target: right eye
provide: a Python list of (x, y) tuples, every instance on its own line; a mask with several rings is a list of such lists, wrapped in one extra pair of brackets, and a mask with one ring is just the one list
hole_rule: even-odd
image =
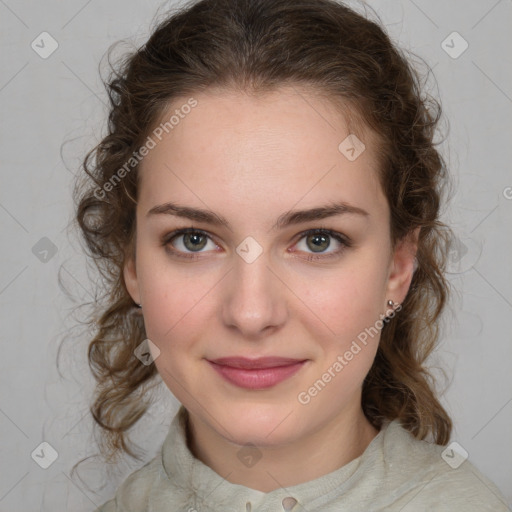
[[(164, 246), (175, 256), (193, 259), (197, 258), (193, 253), (207, 252), (202, 250), (207, 244), (207, 240), (212, 238), (205, 232), (194, 228), (183, 228), (167, 234), (163, 237), (162, 244)], [(213, 242), (214, 247), (218, 247)]]

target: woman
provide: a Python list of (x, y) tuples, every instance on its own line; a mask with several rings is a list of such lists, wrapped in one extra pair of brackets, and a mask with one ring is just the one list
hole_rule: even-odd
[(132, 455), (125, 434), (148, 409), (140, 394), (160, 377), (181, 404), (158, 456), (129, 476), (100, 512), (124, 511), (415, 510), (507, 510), (498, 489), (468, 461), (462, 447), (449, 444), (452, 421), (438, 400), (425, 361), (438, 340), (438, 323), (450, 291), (444, 273), (452, 233), (439, 219), (442, 191), (449, 177), (433, 139), (440, 112), (439, 104), (422, 96), (418, 75), (378, 25), (333, 0), (204, 0), (189, 4), (162, 22), (144, 46), (128, 58), (108, 84), (111, 101), (108, 134), (83, 163), (94, 184), (77, 188), (77, 218), (90, 251), (110, 286), (89, 351), (90, 364), (98, 384), (92, 413), (104, 432), (103, 451), (108, 461), (122, 450)]

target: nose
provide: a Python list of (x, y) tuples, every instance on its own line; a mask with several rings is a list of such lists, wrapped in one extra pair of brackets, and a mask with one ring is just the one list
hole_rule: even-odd
[(281, 328), (285, 323), (288, 316), (288, 289), (280, 276), (272, 268), (265, 252), (263, 252), (255, 261), (249, 262), (238, 256), (234, 258), (233, 268), (224, 281), (223, 296), (221, 302), (222, 308), (221, 312), (223, 324), (230, 329), (238, 331), (238, 336), (251, 340), (257, 340)]

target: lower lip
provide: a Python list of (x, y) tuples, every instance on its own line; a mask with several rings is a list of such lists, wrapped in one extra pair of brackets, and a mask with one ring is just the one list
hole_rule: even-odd
[(258, 369), (248, 369), (236, 368), (224, 365), (221, 365), (208, 361), (213, 368), (225, 379), (231, 383), (237, 386), (248, 389), (265, 389), (273, 386), (281, 382), (295, 374), (307, 361), (303, 361), (293, 365)]

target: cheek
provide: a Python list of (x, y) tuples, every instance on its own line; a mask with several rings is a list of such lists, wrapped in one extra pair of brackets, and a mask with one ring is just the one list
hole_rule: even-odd
[(381, 287), (383, 271), (378, 261), (370, 261), (361, 257), (328, 273), (317, 274), (316, 278), (307, 278), (302, 280), (301, 289), (296, 293), (300, 297), (304, 297), (303, 302), (309, 309), (309, 314), (312, 323), (316, 323), (328, 337), (336, 336), (340, 343), (348, 342), (366, 328), (372, 327), (379, 318), (379, 314), (385, 310), (382, 301), (383, 291)]
[(193, 355), (195, 347), (200, 347), (201, 331), (207, 323), (207, 311), (208, 305), (204, 297), (205, 292), (201, 280), (186, 278), (175, 272), (170, 272), (168, 268), (166, 272), (153, 272), (146, 274), (144, 282), (145, 289), (144, 322), (147, 336), (158, 348), (160, 352), (155, 361), (156, 367), (163, 380), (174, 395), (181, 401), (187, 401), (187, 393), (183, 390), (189, 387), (189, 377), (195, 374), (197, 362)]
[(141, 262), (141, 283), (143, 291), (143, 304), (144, 320), (147, 336), (158, 346), (162, 346), (162, 350), (178, 350), (183, 344), (189, 344), (194, 337), (194, 332), (204, 325), (208, 307), (212, 306), (206, 293), (216, 284), (214, 280), (210, 283), (207, 275), (192, 279), (190, 275), (176, 267), (159, 263), (153, 259), (145, 264)]

